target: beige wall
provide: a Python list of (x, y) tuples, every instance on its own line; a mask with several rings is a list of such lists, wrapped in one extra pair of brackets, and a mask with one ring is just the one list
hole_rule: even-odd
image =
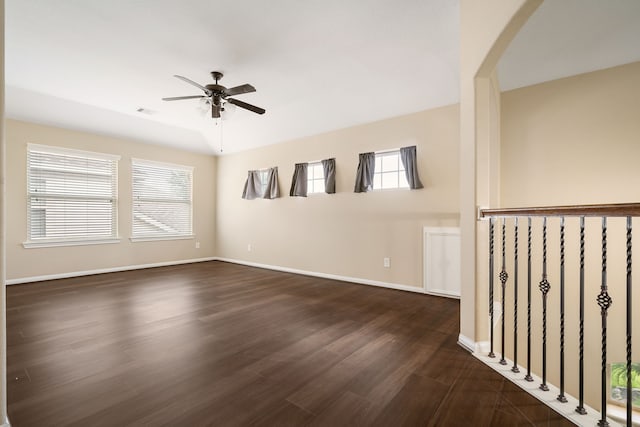
[(503, 108), (502, 125), (503, 138), (502, 151), (502, 197), (504, 206), (633, 202), (640, 200), (640, 79), (640, 62), (505, 92), (502, 97)]
[[(502, 207), (633, 202), (640, 200), (640, 119), (640, 62), (545, 83), (502, 93)], [(599, 408), (600, 330), (600, 310), (595, 301), (601, 282), (601, 224), (599, 218), (587, 219), (586, 246), (586, 317), (585, 368), (587, 372), (585, 394), (587, 404)], [(608, 349), (609, 361), (625, 362), (625, 225), (623, 219), (613, 219), (608, 223), (608, 276), (609, 292), (614, 301), (608, 316)], [(567, 391), (577, 397), (578, 300), (579, 296), (578, 220), (567, 218), (566, 239), (566, 341)], [(551, 219), (549, 223), (548, 248), (549, 252), (548, 279), (552, 286), (548, 297), (549, 327), (549, 382), (559, 385), (559, 219)], [(541, 219), (535, 219), (533, 237), (533, 370), (541, 374), (541, 298), (537, 286), (541, 278)], [(521, 335), (526, 329), (526, 297), (525, 230), (520, 231), (520, 306), (519, 319)], [(506, 306), (509, 332), (513, 313), (513, 273), (506, 292)], [(633, 284), (640, 281), (640, 263), (635, 255)], [(525, 360), (526, 344), (520, 339), (520, 364)], [(507, 334), (507, 355), (512, 356), (512, 334)], [(640, 292), (634, 292), (634, 307), (640, 307)], [(509, 223), (508, 248), (512, 248), (512, 223)], [(640, 334), (635, 334), (633, 346), (640, 349)], [(507, 260), (507, 270), (514, 272), (510, 256)], [(635, 228), (640, 230), (640, 222), (635, 220)], [(634, 324), (638, 325), (636, 312)]]
[[(11, 120), (6, 120), (7, 158), (7, 184), (6, 193), (7, 211), (6, 215), (7, 231), (7, 280), (130, 266), (213, 257), (215, 253), (215, 214), (216, 161), (214, 157), (104, 136)], [(34, 143), (120, 155), (118, 181), (118, 219), (120, 243), (96, 245), (25, 249), (21, 244), (27, 239), (26, 154), (27, 143)], [(129, 239), (131, 232), (131, 176), (130, 172), (131, 158), (137, 158), (194, 166), (193, 191), (193, 229), (196, 237), (192, 240), (156, 241), (132, 243)], [(201, 249), (195, 249), (195, 241), (200, 241)]]
[[(352, 277), (422, 288), (422, 226), (457, 226), (459, 194), (458, 147), (459, 112), (456, 105), (441, 108), (346, 129), (218, 158), (218, 178), (217, 253), (220, 257), (322, 273)], [(359, 153), (396, 148), (417, 144), (418, 168), (425, 188), (420, 190), (390, 190), (356, 194), (353, 190)], [(288, 197), (294, 163), (325, 159), (335, 156), (337, 170), (336, 195), (321, 194), (302, 198)], [(273, 200), (242, 200), (241, 195), (248, 170), (272, 167), (279, 167), (280, 189), (283, 197)], [(383, 268), (383, 257), (391, 258), (391, 268)], [(246, 249), (251, 243), (252, 251)]]

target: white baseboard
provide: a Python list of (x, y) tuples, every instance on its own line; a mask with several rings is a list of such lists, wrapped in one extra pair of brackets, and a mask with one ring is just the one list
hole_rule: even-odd
[(284, 272), (285, 272), (329, 279), (367, 285), (387, 288), (424, 294), (425, 292), (423, 288), (400, 284), (391, 283), (353, 277), (317, 272), (303, 270), (286, 267), (263, 264), (241, 260), (217, 257), (216, 260), (237, 264)]
[(462, 334), (460, 334), (458, 338), (458, 344), (465, 349), (470, 352), (475, 354), (480, 353), (478, 354), (483, 354), (488, 353), (490, 347), (488, 341), (484, 341), (476, 342)]
[(490, 350), (490, 342), (488, 341), (481, 341), (475, 343), (475, 352), (473, 353), (488, 354)]
[(476, 347), (476, 342), (462, 334), (459, 334), (458, 340), (458, 344), (462, 347), (468, 351), (472, 353), (475, 351)]
[[(515, 373), (511, 371), (513, 364), (512, 360), (506, 359), (507, 365), (501, 365), (499, 355), (493, 358), (489, 358), (486, 353), (475, 352), (474, 356), (488, 366), (493, 369), (531, 395), (577, 425), (580, 426), (595, 426), (600, 418), (599, 412), (585, 404), (584, 406), (588, 414), (582, 415), (575, 412), (578, 402), (576, 398), (565, 392), (568, 402), (564, 403), (560, 402), (556, 399), (559, 393), (559, 389), (550, 383), (547, 383), (549, 390), (545, 391), (540, 390), (541, 378), (532, 373), (533, 382), (528, 382), (524, 378), (527, 371), (525, 367), (518, 365), (520, 373)], [(608, 418), (610, 427), (624, 427), (614, 420)]]
[(191, 259), (145, 264), (124, 266), (100, 269), (62, 273), (49, 275), (36, 276), (13, 279), (6, 280), (6, 284), (10, 285), (51, 280), (99, 274), (116, 272), (167, 266), (185, 264), (216, 260), (216, 257), (206, 257), (208, 258)]
[(387, 288), (424, 294), (425, 293), (423, 288), (405, 285), (346, 276), (302, 270), (286, 267), (258, 263), (241, 260), (217, 257), (209, 257), (205, 258), (193, 259), (144, 264), (116, 267), (101, 269), (89, 270), (20, 278), (7, 280), (5, 284), (10, 285), (83, 276), (140, 269), (185, 264), (209, 261), (220, 261), (273, 270), (316, 277)]

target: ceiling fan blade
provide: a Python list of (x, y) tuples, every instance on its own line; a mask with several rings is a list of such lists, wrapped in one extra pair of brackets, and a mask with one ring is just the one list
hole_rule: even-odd
[(210, 95), (211, 93), (212, 92), (205, 87), (185, 77), (179, 75), (175, 75), (173, 76), (181, 80), (182, 80), (187, 83), (199, 88), (200, 89), (204, 91), (207, 95)]
[(220, 118), (220, 113), (221, 109), (220, 105), (212, 105), (211, 109), (212, 113), (212, 118)]
[(188, 96), (170, 97), (162, 98), (162, 100), (167, 101), (181, 100), (188, 99), (205, 98), (204, 96), (200, 95), (195, 95), (193, 96)]
[(223, 90), (226, 96), (230, 96), (247, 93), (255, 92), (256, 90), (252, 85), (248, 84), (243, 84), (245, 85), (242, 85), (227, 89)]
[(263, 114), (267, 111), (259, 107), (231, 98), (227, 98), (226, 101), (238, 106), (239, 107), (249, 110), (258, 114)]

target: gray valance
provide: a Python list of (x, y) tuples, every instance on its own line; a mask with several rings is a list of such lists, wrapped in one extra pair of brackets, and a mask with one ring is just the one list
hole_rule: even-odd
[(260, 175), (258, 170), (254, 170), (248, 171), (248, 176), (243, 189), (242, 197), (243, 199), (252, 200), (258, 198), (262, 196)]
[(242, 199), (252, 200), (258, 198), (273, 199), (279, 197), (279, 192), (277, 167), (274, 167), (267, 170), (265, 176), (264, 175), (266, 182), (264, 187), (261, 177), (263, 171), (253, 170), (248, 171), (248, 175), (244, 187), (242, 195)]
[(290, 196), (307, 197), (307, 177), (308, 163), (300, 163), (295, 165), (294, 174), (293, 174), (290, 192)]
[(335, 193), (335, 175), (336, 171), (335, 162), (335, 158), (328, 159), (322, 160), (322, 163), (324, 174), (325, 193), (331, 194)]
[(354, 192), (359, 193), (373, 190), (373, 182), (375, 167), (375, 152), (359, 153), (359, 163), (357, 171)]
[(408, 147), (404, 147), (400, 149), (400, 157), (405, 169), (405, 173), (410, 189), (417, 189), (424, 188), (420, 180), (417, 168), (416, 151), (416, 146), (410, 146)]
[(265, 190), (261, 198), (267, 199), (271, 199), (278, 198), (280, 195), (278, 181), (278, 167), (273, 167), (268, 170), (267, 177), (267, 182)]

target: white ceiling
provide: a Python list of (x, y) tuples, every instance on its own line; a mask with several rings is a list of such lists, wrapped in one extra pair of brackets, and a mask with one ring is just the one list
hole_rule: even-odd
[(633, 62), (640, 61), (640, 0), (545, 0), (517, 35), (503, 55), (498, 67), (498, 72), (501, 88), (507, 90)]
[[(5, 72), (6, 84), (6, 108), (8, 117), (139, 140), (213, 154), (219, 153), (222, 134), (225, 152), (234, 152), (449, 104), (459, 101), (459, 6), (457, 0), (274, 0), (268, 1), (176, 0), (6, 0)], [(499, 69), (502, 85), (507, 89), (639, 60), (640, 0), (547, 0), (506, 52)], [(199, 100), (163, 102), (162, 97), (201, 94), (195, 88), (171, 76), (178, 73), (202, 84), (212, 83), (209, 73), (217, 69), (226, 75), (220, 83), (230, 87), (250, 82), (258, 91), (236, 98), (267, 109), (262, 116), (240, 109), (220, 126), (199, 111)], [(140, 106), (155, 113), (150, 115), (136, 111)]]

